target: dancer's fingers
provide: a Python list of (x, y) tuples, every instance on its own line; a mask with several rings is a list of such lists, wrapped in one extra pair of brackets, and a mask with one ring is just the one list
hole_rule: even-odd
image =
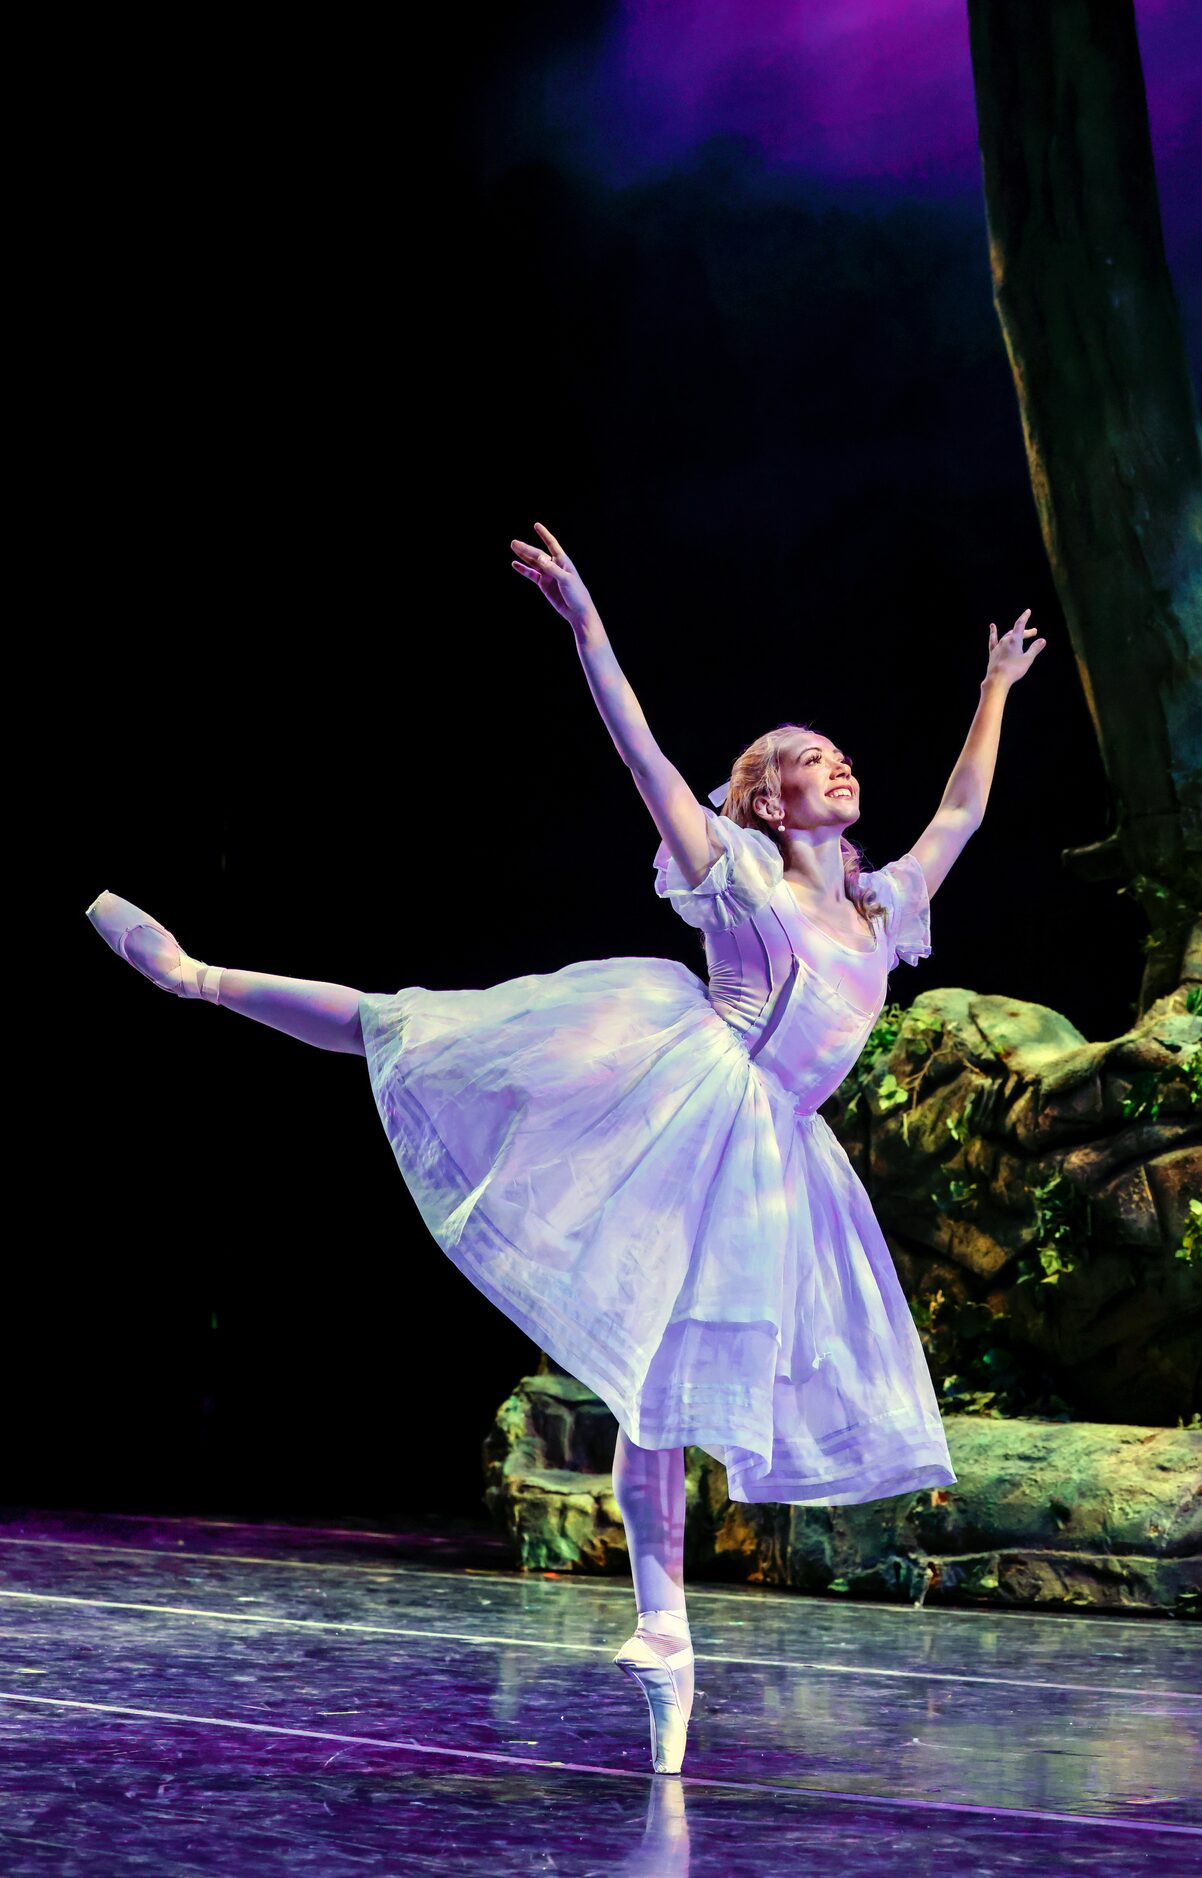
[(567, 559), (564, 551), (555, 536), (543, 525), (537, 522), (533, 525), (546, 542), (552, 554)]
[(567, 565), (560, 566), (542, 549), (514, 539), (510, 546), (541, 572), (563, 576), (570, 571)]
[(550, 575), (560, 578), (568, 576), (569, 570), (565, 568), (559, 568), (544, 555), (540, 566), (532, 566), (516, 561), (511, 562), (511, 566), (529, 579), (537, 583), (545, 576)]
[(549, 575), (559, 578), (567, 577), (571, 570), (567, 567), (557, 564), (548, 554), (536, 551), (532, 564), (537, 573)]

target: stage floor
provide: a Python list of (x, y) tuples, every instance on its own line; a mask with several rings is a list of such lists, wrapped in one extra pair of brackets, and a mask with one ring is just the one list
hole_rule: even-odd
[(555, 1873), (557, 1878), (742, 1878), (742, 1874), (942, 1874), (1195, 1874), (1202, 1870), (1202, 1627), (1166, 1620), (854, 1605), (743, 1586), (687, 1585), (698, 1684), (683, 1777), (652, 1774), (645, 1697), (608, 1660), (634, 1626), (630, 1580), (517, 1575), (492, 1528), (438, 1518), (271, 1522), (0, 1508), (0, 1868), (3, 1878), (207, 1874), (333, 1878), (419, 1873)]

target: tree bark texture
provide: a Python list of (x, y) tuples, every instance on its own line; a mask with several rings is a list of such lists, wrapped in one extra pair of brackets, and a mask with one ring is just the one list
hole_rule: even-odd
[(1043, 535), (1113, 799), (1113, 828), (1091, 846), (1067, 851), (1064, 861), (1085, 878), (1127, 880), (1154, 928), (1139, 1008), (1181, 983), (1187, 961), (1198, 959), (1202, 905), (1202, 438), (1163, 241), (1133, 0), (967, 0), (994, 294), (1017, 391), (1032, 484)]

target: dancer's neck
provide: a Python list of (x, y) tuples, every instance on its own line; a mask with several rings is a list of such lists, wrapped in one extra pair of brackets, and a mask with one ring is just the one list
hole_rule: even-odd
[(786, 849), (785, 877), (824, 902), (836, 905), (847, 901), (840, 834), (838, 830), (786, 827), (781, 830)]

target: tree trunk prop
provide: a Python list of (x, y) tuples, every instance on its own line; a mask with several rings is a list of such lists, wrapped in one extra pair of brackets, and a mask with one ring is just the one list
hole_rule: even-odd
[(1174, 295), (1165, 256), (1132, 0), (967, 0), (994, 294), (1017, 391), (1033, 490), (1045, 543), (1113, 799), (1114, 828), (1093, 845), (1066, 851), (1064, 860), (1082, 879), (1125, 879), (1152, 925), (1139, 1011), (1182, 983), (1184, 953), (1202, 943), (1202, 445)]

